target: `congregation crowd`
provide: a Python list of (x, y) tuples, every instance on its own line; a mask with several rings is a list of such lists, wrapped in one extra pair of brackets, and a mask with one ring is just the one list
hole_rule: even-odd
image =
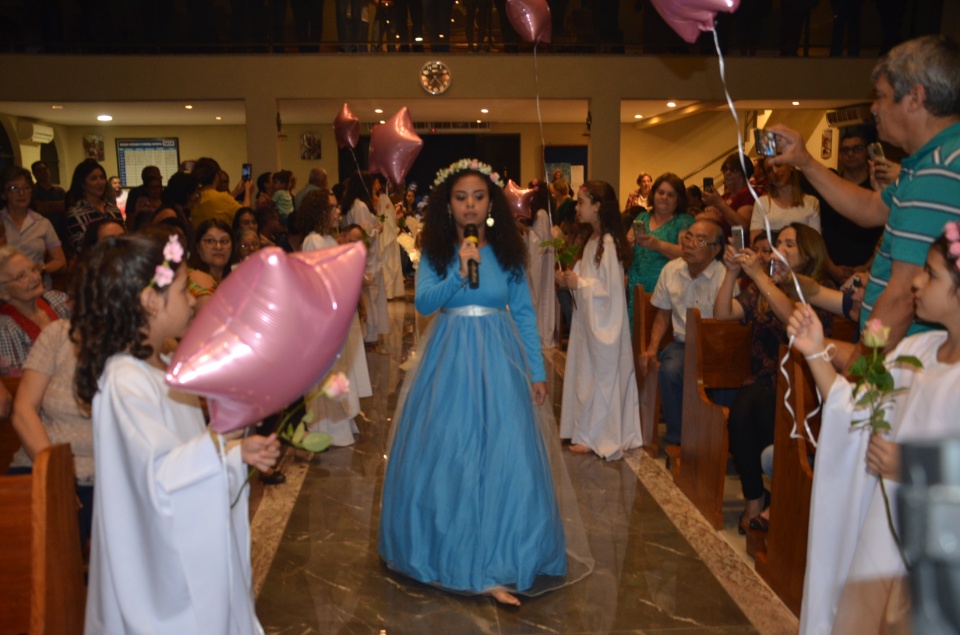
[[(354, 444), (361, 399), (372, 394), (365, 355), (382, 353), (390, 325), (387, 301), (406, 297), (405, 284), (415, 280), (415, 308), (430, 323), (401, 392), (384, 488), (379, 551), (389, 567), (419, 580), (458, 592), (488, 593), (507, 605), (558, 585), (538, 585), (540, 575), (569, 584), (591, 570), (589, 554), (572, 556), (570, 514), (562, 513), (556, 462), (547, 458), (558, 434), (571, 452), (615, 460), (643, 444), (637, 374), (658, 377), (666, 455), (676, 461), (683, 443), (683, 387), (687, 309), (697, 308), (703, 317), (752, 325), (750, 379), (736, 391), (715, 391), (710, 398), (729, 407), (729, 446), (745, 499), (739, 530), (768, 530), (770, 497), (764, 485), (772, 460), (779, 350), (790, 341), (806, 358), (827, 404), (823, 430), (855, 415), (844, 375), (862, 350), (855, 341), (826, 341), (837, 318), (889, 327), (886, 351), (914, 353), (926, 366), (921, 378), (900, 377), (909, 392), (895, 407), (892, 433), (830, 442), (855, 444), (860, 453), (827, 455), (897, 481), (902, 441), (957, 432), (947, 414), (960, 405), (947, 389), (960, 358), (960, 48), (946, 37), (925, 37), (897, 46), (874, 69), (874, 124), (842, 128), (836, 173), (809, 155), (800, 133), (774, 125), (780, 154), (755, 160), (735, 152), (721, 163), (722, 184), (689, 185), (674, 173), (640, 175), (621, 205), (612, 185), (593, 179), (574, 188), (562, 171), (529, 183), (532, 196), (524, 209), (508, 204), (499, 175), (481, 160), (462, 160), (440, 171), (431, 188), (391, 182), (362, 171), (333, 186), (323, 168), (312, 169), (303, 188), (288, 169), (229, 184), (229, 175), (210, 157), (187, 162), (164, 183), (158, 167), (144, 167), (141, 184), (127, 191), (92, 158), (77, 165), (67, 191), (54, 184), (44, 162), (4, 169), (0, 277), (0, 412), (10, 414), (22, 445), (9, 470), (29, 473), (32, 457), (52, 443), (70, 443), (74, 454), (83, 541), (92, 540), (88, 630), (98, 633), (135, 615), (175, 629), (194, 618), (252, 633), (246, 507), (213, 506), (145, 546), (128, 547), (122, 534), (150, 525), (151, 513), (179, 518), (209, 496), (211, 465), (227, 465), (232, 501), (245, 462), (280, 483), (274, 435), (209, 440), (199, 404), (173, 396), (159, 372), (194, 314), (243, 260), (263, 247), (309, 251), (362, 241), (368, 250), (361, 299), (336, 370), (350, 378), (351, 393), (337, 402), (317, 397), (307, 404), (307, 425), (338, 447)], [(875, 610), (903, 591), (903, 565), (876, 507), (875, 482), (858, 482), (868, 515), (841, 509), (858, 529), (840, 567), (813, 557), (806, 576), (828, 589), (804, 604), (803, 632), (876, 632), (907, 617)], [(232, 536), (222, 577), (216, 567), (197, 575), (224, 587), (225, 605), (199, 608), (189, 597), (175, 612), (161, 601), (129, 614), (129, 606), (152, 594), (140, 575), (163, 558), (173, 580), (189, 583), (171, 555), (203, 543), (203, 536), (187, 536), (203, 517)], [(566, 347), (566, 366), (558, 423), (546, 401), (543, 349)], [(634, 296), (639, 286), (656, 309), (646, 353), (633, 357)], [(137, 467), (118, 468), (129, 451), (156, 482), (137, 483)], [(143, 558), (121, 573), (110, 558), (132, 552)], [(901, 165), (884, 158), (878, 142), (905, 152)], [(867, 572), (877, 584), (847, 584)], [(801, 294), (813, 309), (795, 305)], [(453, 423), (452, 410), (469, 413)], [(832, 539), (813, 531), (811, 541)]]

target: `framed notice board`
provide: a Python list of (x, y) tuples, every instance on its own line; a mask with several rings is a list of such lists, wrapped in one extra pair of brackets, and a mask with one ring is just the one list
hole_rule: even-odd
[(147, 166), (158, 166), (162, 175), (164, 184), (179, 170), (179, 142), (177, 137), (171, 138), (140, 138), (116, 139), (119, 174), (123, 187), (132, 187), (141, 185), (141, 170)]

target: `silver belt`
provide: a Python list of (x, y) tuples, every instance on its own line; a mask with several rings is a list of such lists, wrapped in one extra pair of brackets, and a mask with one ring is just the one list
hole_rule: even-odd
[(458, 316), (473, 317), (477, 317), (489, 315), (502, 311), (503, 309), (478, 305), (466, 305), (468, 306), (443, 308), (441, 311), (446, 314)]

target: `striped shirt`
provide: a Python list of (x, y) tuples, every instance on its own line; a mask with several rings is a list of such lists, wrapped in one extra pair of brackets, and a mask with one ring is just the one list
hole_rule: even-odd
[[(872, 266), (860, 316), (861, 328), (865, 324), (877, 299), (884, 290), (892, 272), (893, 260), (923, 266), (930, 246), (943, 231), (944, 225), (949, 221), (960, 221), (960, 123), (955, 123), (939, 133), (915, 153), (903, 160), (901, 174), (897, 181), (883, 190), (881, 199), (891, 209), (880, 246)], [(913, 321), (906, 335), (910, 335), (932, 328), (928, 325)]]

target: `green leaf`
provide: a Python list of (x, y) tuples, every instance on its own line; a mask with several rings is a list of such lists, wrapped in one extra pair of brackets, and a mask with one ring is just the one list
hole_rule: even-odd
[(875, 383), (876, 389), (882, 393), (887, 393), (894, 390), (894, 380), (891, 374), (886, 372), (877, 377)]
[(304, 435), (301, 443), (301, 447), (311, 452), (318, 453), (327, 449), (332, 444), (332, 438), (329, 434), (321, 432), (309, 432)]
[(850, 368), (850, 375), (854, 377), (862, 377), (866, 374), (867, 368), (867, 359), (863, 356), (859, 356), (855, 361)]
[(877, 396), (875, 390), (869, 389), (864, 392), (856, 402), (855, 405), (858, 408), (863, 408), (872, 404), (875, 400)]
[(922, 369), (923, 367), (922, 361), (918, 358), (914, 356), (910, 355), (904, 355), (902, 356), (898, 356), (893, 362), (896, 364), (901, 364), (911, 366), (917, 369)]

